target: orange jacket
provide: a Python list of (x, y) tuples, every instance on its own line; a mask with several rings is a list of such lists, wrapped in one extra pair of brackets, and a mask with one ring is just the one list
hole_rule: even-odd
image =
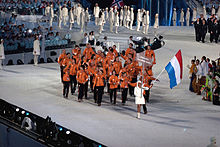
[(120, 87), (123, 88), (128, 88), (128, 85), (130, 81), (130, 80), (127, 76), (125, 77), (121, 77), (120, 80)]
[(95, 88), (95, 86), (104, 86), (104, 79), (105, 79), (103, 75), (98, 75), (98, 73), (95, 77), (93, 88)]
[(88, 76), (84, 70), (79, 70), (77, 73), (77, 81), (82, 84), (83, 84), (88, 81)]
[(71, 64), (70, 69), (70, 75), (77, 75), (78, 67), (78, 65), (76, 64)]
[(91, 57), (94, 53), (95, 55), (95, 53), (92, 48), (85, 48), (85, 50), (83, 52), (83, 56), (87, 57), (85, 58), (87, 59), (91, 59)]
[(64, 72), (63, 79), (63, 81), (68, 82), (70, 81), (69, 72)]
[[(156, 64), (155, 54), (153, 50), (147, 50), (146, 49), (145, 54), (146, 57), (151, 59), (154, 61), (151, 63)], [(152, 59), (152, 58), (153, 58), (154, 59)]]
[(122, 68), (119, 73), (119, 79), (122, 78), (122, 73), (126, 72), (128, 76), (127, 69), (126, 68)]
[(69, 82), (70, 80), (69, 74), (70, 70), (69, 72), (70, 68), (69, 66), (66, 66), (63, 71), (64, 73), (63, 77), (63, 81)]
[(58, 60), (58, 64), (59, 62), (60, 66), (62, 66), (63, 60), (67, 57), (65, 56), (67, 55), (62, 53), (59, 57)]
[(113, 49), (113, 54), (116, 58), (118, 55), (118, 53), (116, 49)]
[(79, 56), (81, 54), (81, 50), (76, 49), (72, 49), (73, 58), (74, 57)]
[(112, 74), (112, 70), (113, 72), (114, 68), (112, 65), (108, 65), (110, 66), (107, 66), (107, 77), (110, 77)]
[(116, 72), (116, 74), (120, 74), (119, 73), (122, 68), (122, 64), (119, 60), (119, 62), (115, 62), (113, 63), (113, 67)]
[(118, 87), (119, 81), (118, 77), (113, 75), (111, 75), (109, 79), (110, 89), (114, 89)]
[(62, 63), (62, 66), (66, 66), (72, 63), (72, 59), (66, 58), (65, 58)]
[(136, 51), (132, 49), (128, 48), (127, 49), (125, 53), (125, 56), (128, 56), (128, 54), (132, 54), (133, 56), (133, 61), (136, 57)]

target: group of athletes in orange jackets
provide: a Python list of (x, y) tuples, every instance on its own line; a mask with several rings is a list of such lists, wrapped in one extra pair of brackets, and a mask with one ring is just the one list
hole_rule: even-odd
[[(110, 93), (110, 102), (116, 105), (117, 92), (119, 89), (122, 93), (122, 104), (126, 103), (128, 92), (128, 88), (130, 96), (134, 96), (134, 88), (137, 81), (137, 76), (140, 75), (140, 79), (141, 81), (143, 76), (143, 82), (145, 87), (152, 88), (150, 82), (155, 79), (152, 72), (152, 66), (156, 64), (155, 55), (154, 51), (150, 49), (150, 45), (146, 47), (145, 56), (152, 59), (152, 65), (144, 68), (144, 72), (136, 59), (136, 52), (131, 42), (128, 47), (124, 54), (119, 54), (116, 49), (117, 46), (109, 47), (107, 54), (106, 54), (100, 50), (96, 53), (92, 48), (92, 46), (88, 43), (82, 54), (80, 47), (76, 45), (74, 49), (72, 49), (72, 55), (63, 50), (61, 55), (59, 57), (58, 62), (60, 66), (61, 72), (61, 79), (63, 83), (63, 97), (68, 99), (69, 87), (70, 85), (71, 89), (72, 96), (75, 92), (78, 83), (78, 100), (80, 103), (85, 95), (85, 99), (87, 99), (88, 86), (90, 86), (91, 92), (95, 93), (94, 94), (94, 101), (101, 107), (102, 97), (104, 93), (104, 88), (107, 87), (107, 92)], [(149, 91), (145, 91), (146, 98), (146, 102), (149, 98)], [(119, 57), (123, 58), (124, 62), (124, 65), (122, 65), (122, 61)], [(113, 94), (114, 96), (114, 100), (112, 100)]]

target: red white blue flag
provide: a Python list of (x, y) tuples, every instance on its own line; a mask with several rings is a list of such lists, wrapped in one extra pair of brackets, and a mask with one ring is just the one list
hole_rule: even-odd
[(117, 8), (123, 7), (124, 5), (124, 4), (123, 0), (113, 0), (111, 7), (115, 8), (113, 7), (117, 6)]
[(165, 68), (169, 76), (170, 82), (170, 87), (171, 89), (176, 86), (180, 83), (182, 79), (183, 69), (183, 63), (181, 51), (180, 49), (177, 53), (171, 60)]

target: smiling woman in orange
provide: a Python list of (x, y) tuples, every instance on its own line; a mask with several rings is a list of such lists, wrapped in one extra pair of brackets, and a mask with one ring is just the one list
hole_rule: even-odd
[(114, 71), (112, 71), (112, 75), (109, 77), (110, 91), (110, 101), (112, 104), (112, 97), (114, 92), (114, 104), (116, 104), (117, 91), (118, 83), (119, 85), (119, 80), (117, 76), (116, 77), (116, 72)]
[(85, 85), (88, 80), (88, 76), (84, 70), (86, 68), (82, 65), (81, 67), (80, 65), (80, 69), (77, 73), (77, 79), (78, 83), (79, 87), (78, 85), (79, 88), (78, 101), (81, 102), (83, 97), (84, 91), (83, 93), (85, 86)]
[(91, 57), (94, 53), (95, 55), (95, 53), (92, 48), (90, 44), (88, 43), (87, 42), (85, 50), (83, 52), (83, 56), (87, 57), (85, 58), (87, 59), (91, 59)]
[(98, 106), (101, 106), (103, 91), (104, 90), (105, 78), (103, 74), (103, 70), (99, 70), (98, 74), (96, 74), (93, 87), (95, 89), (94, 91), (94, 95), (95, 95), (99, 96), (98, 97), (98, 99), (94, 96), (95, 102), (96, 103), (97, 101)]

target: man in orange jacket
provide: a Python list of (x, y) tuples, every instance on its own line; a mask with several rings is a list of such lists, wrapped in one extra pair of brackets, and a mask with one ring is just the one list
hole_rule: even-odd
[(133, 61), (136, 57), (136, 52), (133, 48), (133, 44), (131, 42), (129, 45), (129, 49), (128, 47), (125, 53), (125, 56), (129, 56), (127, 55), (130, 54), (132, 55), (132, 59)]
[(116, 76), (119, 76), (119, 73), (122, 68), (122, 64), (119, 60), (119, 56), (118, 56), (115, 58), (115, 62), (113, 63), (113, 67), (116, 73)]
[(63, 71), (64, 67), (62, 65), (63, 61), (66, 57), (66, 50), (64, 50), (66, 49), (62, 50), (62, 55), (61, 53), (58, 59), (58, 62), (60, 66), (61, 76), (61, 80), (63, 83)]
[(112, 75), (109, 77), (110, 91), (110, 101), (112, 104), (112, 97), (114, 92), (114, 104), (116, 104), (117, 91), (118, 83), (119, 85), (119, 80), (117, 76), (116, 77), (116, 72), (114, 71), (112, 71)]
[(127, 99), (128, 85), (130, 82), (129, 77), (128, 79), (127, 74), (128, 73), (124, 72), (123, 71), (122, 76), (120, 79), (120, 86), (122, 90), (122, 104), (124, 105), (125, 104)]
[(91, 59), (91, 57), (94, 53), (95, 56), (95, 53), (92, 48), (89, 42), (88, 44), (87, 42), (85, 50), (83, 52), (83, 56), (87, 57), (85, 58), (87, 59)]
[(69, 68), (69, 66), (65, 67), (66, 68), (62, 71), (64, 72), (63, 79), (63, 96), (64, 98), (68, 98), (69, 88), (70, 82), (69, 71), (70, 73)]
[[(78, 66), (76, 63), (76, 60), (74, 59), (72, 59), (72, 63), (70, 65), (70, 76), (71, 88), (71, 92), (72, 96), (74, 92), (75, 94), (76, 87), (77, 85), (76, 74), (77, 76)], [(74, 87), (73, 85), (74, 83)]]
[[(103, 74), (103, 70), (99, 70), (98, 74), (96, 74), (93, 87), (94, 91), (94, 95), (95, 103), (97, 102), (98, 106), (101, 106), (103, 92), (105, 83), (105, 78)], [(95, 97), (98, 96), (98, 99)]]
[(147, 47), (147, 51), (146, 49), (145, 54), (146, 57), (151, 59), (152, 61), (152, 65), (153, 63), (152, 67), (155, 63), (156, 65), (156, 60), (154, 50), (151, 50), (151, 46), (149, 44)]
[(85, 88), (85, 85), (88, 80), (88, 76), (85, 71), (85, 67), (83, 66), (84, 65), (80, 66), (80, 69), (77, 73), (77, 78), (79, 90), (78, 99), (79, 102), (81, 102), (84, 94), (84, 92), (83, 92)]

